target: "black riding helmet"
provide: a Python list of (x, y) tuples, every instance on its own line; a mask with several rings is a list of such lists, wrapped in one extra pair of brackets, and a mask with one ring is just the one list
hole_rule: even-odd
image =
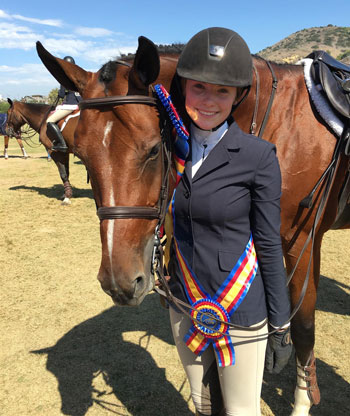
[(63, 59), (68, 62), (75, 64), (75, 61), (73, 57), (69, 56), (65, 56)]
[(252, 58), (248, 46), (241, 36), (229, 29), (217, 27), (211, 27), (201, 31), (191, 38), (183, 50), (178, 61), (177, 70), (177, 74), (181, 77), (191, 79), (197, 81), (220, 85), (240, 87), (249, 87), (252, 82)]

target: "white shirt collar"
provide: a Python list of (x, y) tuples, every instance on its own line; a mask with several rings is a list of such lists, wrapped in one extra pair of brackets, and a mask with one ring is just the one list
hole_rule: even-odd
[(197, 127), (193, 124), (191, 124), (192, 153), (192, 179), (210, 152), (222, 138), (226, 132), (228, 128), (228, 123), (226, 122), (215, 131), (208, 131), (202, 130)]

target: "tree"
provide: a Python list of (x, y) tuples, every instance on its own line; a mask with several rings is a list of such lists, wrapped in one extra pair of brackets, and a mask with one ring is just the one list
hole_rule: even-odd
[(61, 103), (62, 101), (62, 99), (61, 99), (56, 103), (56, 102), (58, 94), (58, 88), (53, 88), (48, 95), (48, 103), (52, 105), (55, 104), (57, 105)]
[(8, 102), (6, 101), (0, 101), (0, 113), (6, 113), (8, 109), (10, 106)]

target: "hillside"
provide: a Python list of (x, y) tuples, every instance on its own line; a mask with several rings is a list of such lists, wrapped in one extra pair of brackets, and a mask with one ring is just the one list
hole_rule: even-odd
[[(285, 38), (275, 44), (260, 51), (256, 54), (268, 60), (280, 63), (294, 63), (303, 58), (315, 50), (323, 50), (327, 52), (336, 59), (346, 63), (350, 64), (350, 27), (339, 27), (331, 25), (320, 27), (313, 27), (296, 32)], [(157, 44), (158, 52), (171, 54), (173, 53), (177, 54), (181, 52), (184, 46), (182, 43), (175, 43), (171, 44)], [(134, 54), (122, 55), (118, 58), (132, 58)]]
[(335, 58), (346, 63), (350, 63), (350, 27), (341, 27), (329, 25), (328, 26), (307, 28), (294, 33), (273, 45), (262, 50), (257, 55), (269, 60), (277, 62), (294, 63), (300, 59), (305, 57), (314, 50), (323, 50), (327, 52)]

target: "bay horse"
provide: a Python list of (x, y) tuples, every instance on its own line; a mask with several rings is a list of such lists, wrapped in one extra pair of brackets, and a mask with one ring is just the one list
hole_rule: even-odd
[(62, 133), (68, 147), (67, 153), (53, 151), (51, 153), (52, 143), (46, 133), (46, 120), (50, 112), (54, 109), (50, 104), (27, 103), (19, 101), (13, 101), (8, 98), (8, 102), (10, 106), (7, 113), (7, 132), (9, 136), (19, 134), (21, 128), (24, 124), (28, 124), (32, 128), (40, 134), (40, 141), (44, 146), (58, 168), (59, 174), (63, 184), (64, 192), (62, 204), (66, 205), (70, 204), (73, 193), (72, 187), (69, 180), (69, 154), (73, 153), (74, 137), (74, 132), (78, 122), (79, 110), (66, 118), (61, 120), (57, 123), (60, 127), (65, 123)]
[[(86, 166), (89, 174), (100, 221), (102, 256), (98, 278), (103, 289), (117, 305), (138, 305), (154, 285), (154, 276), (151, 270), (151, 259), (157, 234), (160, 200), (170, 198), (174, 184), (174, 167), (167, 166), (164, 133), (164, 115), (153, 93), (152, 83), (162, 83), (167, 90), (174, 91), (173, 99), (180, 114), (186, 123), (186, 116), (183, 103), (175, 96), (174, 84), (178, 55), (159, 54), (154, 44), (146, 38), (140, 36), (138, 50), (133, 60), (109, 61), (96, 73), (86, 71), (52, 55), (37, 41), (37, 52), (43, 63), (55, 78), (68, 89), (78, 91), (83, 98), (81, 113), (75, 133), (74, 150)], [(317, 113), (307, 91), (302, 65), (278, 64), (253, 56), (254, 74), (251, 91), (233, 115), (244, 132), (264, 131), (263, 138), (276, 144), (282, 175), (281, 222), (281, 235), (287, 272), (293, 274), (289, 286), (294, 315), (290, 326), (297, 359), (297, 383), (292, 416), (307, 416), (312, 405), (321, 401), (317, 383), (315, 357), (313, 351), (315, 339), (315, 310), (320, 271), (321, 244), (324, 233), (333, 226), (338, 213), (338, 198), (349, 168), (349, 156), (342, 152), (335, 164), (331, 162), (339, 140)], [(330, 171), (329, 165), (333, 168), (333, 174), (327, 183), (324, 173)], [(341, 228), (350, 229), (350, 216), (342, 223)], [(169, 183), (164, 188), (164, 176), (170, 177)], [(265, 117), (270, 107), (268, 122)], [(304, 200), (311, 190), (310, 199)]]

